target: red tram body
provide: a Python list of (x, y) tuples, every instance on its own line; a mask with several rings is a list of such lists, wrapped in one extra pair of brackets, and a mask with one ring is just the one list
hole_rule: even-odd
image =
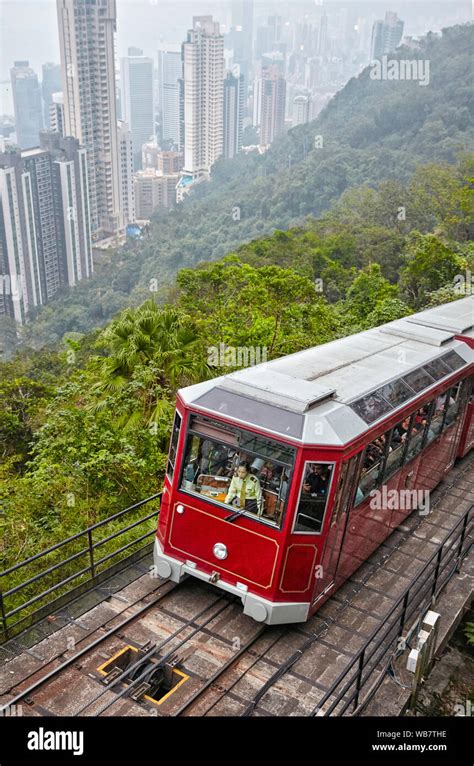
[[(472, 386), (470, 396), (467, 402), (464, 423), (462, 429), (458, 447), (457, 457), (464, 457), (474, 446), (474, 386)], [(458, 340), (462, 340), (468, 344), (474, 350), (474, 331), (472, 328), (466, 330), (463, 334), (455, 337)]]
[(179, 390), (154, 553), (156, 574), (177, 582), (191, 575), (241, 597), (245, 613), (263, 623), (276, 624), (306, 621), (416, 507), (428, 514), (429, 493), (450, 470), (457, 456), (465, 455), (474, 442), (473, 391), (474, 350), (473, 331), (474, 298), (469, 297), (388, 323), (380, 327)]

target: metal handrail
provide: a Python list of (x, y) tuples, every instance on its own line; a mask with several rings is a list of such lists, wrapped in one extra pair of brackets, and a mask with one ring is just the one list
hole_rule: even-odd
[[(94, 558), (94, 551), (103, 545), (126, 533), (158, 515), (160, 511), (153, 511), (99, 540), (94, 542), (92, 532), (112, 522), (154, 500), (161, 498), (162, 492), (160, 491), (114, 514), (91, 525), (77, 533), (44, 550), (17, 563), (0, 573), (0, 576), (5, 577), (32, 563), (41, 559), (69, 544), (87, 535), (87, 546), (46, 568), (20, 583), (5, 591), (0, 591), (0, 619), (4, 639), (9, 638), (10, 631), (26, 620), (31, 624), (35, 622), (35, 617), (44, 607), (38, 609), (10, 625), (11, 618), (76, 579), (90, 572), (89, 584), (97, 580), (97, 568), (130, 548), (155, 534), (155, 529), (145, 533), (98, 559)], [(5, 599), (19, 592), (65, 565), (69, 564), (85, 555), (89, 555), (89, 562), (87, 566), (80, 568), (46, 589), (35, 595), (9, 611), (5, 607)], [(101, 578), (112, 567), (101, 572)], [(136, 554), (132, 553), (125, 560)], [(140, 550), (148, 547), (144, 545)]]
[[(390, 617), (394, 615), (401, 606), (401, 615), (391, 623), (388, 616), (381, 625), (377, 626), (364, 644), (355, 655), (348, 666), (342, 671), (319, 702), (315, 712), (326, 716), (331, 714), (344, 699), (353, 683), (357, 687), (349, 696), (338, 715), (342, 715), (352, 703), (354, 712), (359, 704), (360, 694), (368, 679), (377, 670), (378, 662), (363, 676), (370, 661), (382, 645), (388, 634), (398, 626), (397, 634), (389, 643), (384, 656), (390, 651), (394, 640), (402, 636), (405, 625), (419, 605), (412, 603), (427, 585), (429, 591), (431, 587), (431, 603), (458, 567), (460, 561), (471, 548), (472, 542), (463, 554), (464, 542), (468, 535), (468, 520), (474, 508), (472, 503), (463, 514), (453, 529), (448, 532), (443, 541), (423, 567), (412, 579), (410, 583), (391, 609)], [(437, 590), (441, 573), (440, 568), (444, 572), (454, 557), (456, 564)], [(433, 574), (423, 579), (423, 575), (435, 562)], [(334, 694), (338, 695), (324, 712), (323, 707)], [(337, 693), (337, 689), (352, 672), (351, 677)], [(450, 540), (445, 559), (443, 561), (443, 551)], [(469, 532), (474, 523), (472, 518), (469, 522)], [(370, 645), (377, 639), (375, 646), (369, 650)], [(378, 635), (382, 630), (382, 636)]]
[(52, 552), (62, 546), (101, 526), (114, 520), (127, 512), (129, 512), (161, 496), (161, 491), (132, 505), (100, 521), (61, 541), (53, 546), (18, 563), (0, 573), (1, 577), (9, 574), (17, 569), (30, 563), (35, 560)]

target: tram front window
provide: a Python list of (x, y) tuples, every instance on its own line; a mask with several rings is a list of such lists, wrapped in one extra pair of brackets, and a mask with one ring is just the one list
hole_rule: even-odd
[(302, 479), (302, 484), (294, 532), (305, 532), (316, 534), (321, 532), (329, 493), (334, 464), (306, 462)]
[(216, 502), (226, 504), (233, 511), (242, 511), (253, 516), (280, 526), (287, 497), (294, 459), (295, 450), (286, 445), (229, 425), (216, 422), (202, 416), (193, 416), (189, 427), (181, 480), (181, 488)]

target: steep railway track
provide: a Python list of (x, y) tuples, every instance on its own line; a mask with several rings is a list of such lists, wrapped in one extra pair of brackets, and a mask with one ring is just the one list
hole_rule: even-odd
[[(105, 632), (67, 656), (53, 660), (55, 666), (23, 676), (20, 683), (6, 689), (2, 701), (6, 705), (24, 704), (24, 715), (153, 715), (165, 716), (314, 714), (332, 680), (349, 665), (358, 645), (375, 621), (384, 619), (383, 609), (377, 613), (377, 604), (389, 599), (380, 581), (396, 574), (396, 562), (410, 556), (404, 550), (413, 539), (420, 541), (414, 558), (423, 564), (423, 531), (433, 513), (451, 505), (472, 467), (472, 457), (436, 490), (436, 497), (429, 518), (414, 514), (370, 558), (305, 625), (265, 627), (243, 615), (240, 601), (234, 597), (218, 594), (209, 586), (191, 579), (178, 586), (163, 582), (147, 596), (148, 602), (137, 601), (127, 607), (127, 616), (122, 620), (117, 616), (105, 623)], [(151, 697), (156, 678), (176, 671), (182, 680), (162, 696)], [(113, 659), (127, 651), (138, 656), (124, 668), (113, 664)], [(368, 593), (372, 600), (366, 608), (361, 606)], [(109, 664), (111, 668), (105, 674), (103, 668)]]

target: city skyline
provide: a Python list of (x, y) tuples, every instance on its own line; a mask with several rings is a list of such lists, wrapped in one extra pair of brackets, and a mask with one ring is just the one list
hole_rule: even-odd
[[(184, 0), (157, 3), (149, 0), (117, 0), (118, 23), (117, 38), (117, 57), (126, 56), (128, 47), (135, 46), (142, 48), (145, 56), (151, 56), (156, 60), (156, 51), (160, 42), (181, 43), (191, 25), (192, 15), (213, 14), (221, 24), (231, 26), (231, 0), (222, 0), (195, 2)], [(14, 60), (28, 59), (39, 76), (43, 64), (48, 62), (59, 63), (59, 42), (57, 31), (55, 0), (1, 0), (0, 11), (3, 31), (0, 60), (0, 83), (9, 80), (9, 72)], [(406, 35), (418, 35), (428, 31), (439, 31), (442, 26), (472, 20), (472, 10), (470, 0), (457, 0), (434, 2), (430, 0), (393, 0), (371, 0), (367, 3), (362, 0), (327, 0), (323, 3), (275, 0), (273, 3), (254, 1), (254, 25), (260, 16), (271, 15), (272, 8), (297, 16), (303, 16), (305, 7), (313, 11), (324, 8), (331, 13), (342, 7), (357, 7), (363, 12), (373, 12), (382, 18), (386, 10), (404, 14)], [(26, 14), (32, 22), (22, 30), (21, 42), (16, 32), (23, 23)], [(37, 29), (41, 29), (42, 35), (37, 35)]]
[[(172, 20), (156, 26), (151, 56), (145, 44), (136, 45), (134, 30), (125, 24), (127, 3), (116, 0), (55, 0), (60, 63), (55, 62), (52, 48), (41, 66), (41, 80), (28, 58), (14, 58), (10, 71), (14, 115), (1, 114), (0, 155), (6, 169), (11, 162), (19, 179), (22, 167), (48, 165), (44, 146), (52, 145), (56, 154), (74, 143), (87, 170), (81, 183), (85, 223), (95, 245), (116, 246), (130, 237), (138, 237), (158, 211), (176, 207), (201, 182), (211, 180), (217, 161), (234, 159), (240, 152), (265, 154), (275, 139), (295, 127), (316, 119), (326, 104), (373, 60), (381, 59), (402, 45), (417, 49), (413, 9), (425, 6), (424, 2), (407, 5), (402, 2), (293, 2), (288, 5), (240, 0), (210, 3), (179, 2)], [(37, 266), (23, 254), (26, 281), (31, 288), (30, 306), (49, 301), (61, 283), (72, 285), (93, 273), (93, 264), (75, 271), (69, 264), (66, 282), (60, 271), (47, 290), (34, 289), (36, 270), (49, 270), (48, 253), (55, 251), (56, 228), (41, 227), (42, 244), (36, 252)], [(3, 234), (3, 268), (10, 277), (15, 269), (10, 257), (16, 239)], [(2, 201), (12, 227), (17, 227), (8, 199), (10, 181), (6, 178)], [(53, 181), (41, 190), (51, 218), (55, 192)], [(125, 28), (128, 46), (122, 56), (120, 30)], [(28, 319), (28, 300), (20, 315), (16, 311), (17, 322)], [(37, 7), (49, 7), (49, 0), (38, 0)], [(156, 7), (155, 23), (164, 9)], [(215, 6), (219, 15), (204, 11)], [(185, 21), (186, 31), (176, 32)]]

